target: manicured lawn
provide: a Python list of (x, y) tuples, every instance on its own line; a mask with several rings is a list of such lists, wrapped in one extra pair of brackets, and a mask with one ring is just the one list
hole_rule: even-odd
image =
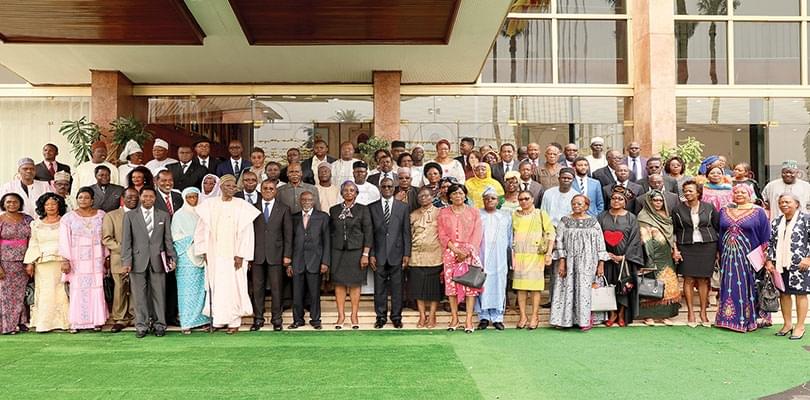
[(773, 337), (774, 328), (743, 335), (717, 329), (678, 327), (599, 329), (586, 333), (550, 330), (459, 333), (408, 331), (241, 333), (231, 338), (223, 333), (183, 335), (176, 333), (136, 340), (131, 332), (119, 334), (26, 334), (0, 337), (0, 381), (6, 389), (0, 397), (53, 399), (194, 398), (394, 399), (515, 399), (560, 398), (730, 399), (753, 398), (786, 390), (810, 380), (810, 353), (802, 347), (810, 344), (810, 339), (795, 341)]

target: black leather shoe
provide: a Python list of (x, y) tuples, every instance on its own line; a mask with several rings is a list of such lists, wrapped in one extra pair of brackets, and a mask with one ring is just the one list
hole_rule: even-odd
[(123, 324), (115, 324), (111, 327), (110, 332), (113, 333), (118, 333), (122, 331), (125, 327)]
[(490, 321), (486, 319), (483, 319), (479, 322), (477, 330), (486, 330), (490, 323)]
[(260, 330), (263, 327), (264, 323), (262, 322), (255, 322), (251, 325), (250, 330), (251, 331), (256, 331)]
[(379, 320), (378, 319), (375, 323), (374, 328), (376, 329), (380, 329), (384, 327), (385, 325), (385, 321)]
[(144, 330), (138, 330), (140, 331), (136, 331), (136, 338), (140, 339), (145, 337), (146, 336), (148, 331)]
[(165, 336), (165, 329), (161, 328), (156, 328), (155, 331), (155, 336), (157, 337), (161, 337)]
[(273, 331), (282, 331), (283, 329), (282, 324), (278, 323), (280, 324), (274, 324), (273, 327)]
[(500, 322), (495, 322), (494, 324), (493, 322), (493, 327), (497, 330), (504, 330), (505, 328), (504, 324)]
[(549, 303), (542, 304), (541, 307), (545, 309), (547, 309), (551, 308), (551, 302), (547, 302)]
[(302, 323), (293, 322), (292, 324), (288, 326), (288, 329), (296, 329), (305, 325)]
[(402, 329), (403, 327), (403, 323), (400, 321), (394, 321), (393, 324), (394, 328), (398, 329)]
[(313, 323), (311, 324), (313, 328), (317, 330), (321, 330), (322, 329), (322, 325), (319, 321), (318, 323)]

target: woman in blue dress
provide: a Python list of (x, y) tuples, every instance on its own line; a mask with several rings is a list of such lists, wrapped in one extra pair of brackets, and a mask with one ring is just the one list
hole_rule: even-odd
[(176, 273), (179, 311), (181, 327), (183, 334), (190, 334), (192, 328), (199, 327), (210, 323), (210, 318), (202, 314), (206, 299), (205, 284), (204, 261), (192, 251), (194, 233), (199, 218), (195, 210), (199, 198), (200, 190), (192, 186), (183, 190), (184, 205), (175, 213), (172, 219), (172, 235), (177, 256), (177, 268)]

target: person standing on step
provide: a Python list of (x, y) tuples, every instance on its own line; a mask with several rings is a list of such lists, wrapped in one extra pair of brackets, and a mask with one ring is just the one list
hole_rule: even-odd
[(288, 329), (296, 329), (304, 325), (304, 305), (305, 293), (309, 295), (310, 315), (310, 325), (317, 330), (321, 329), (320, 287), (321, 275), (327, 272), (330, 264), (331, 250), (329, 215), (324, 212), (314, 209), (315, 199), (313, 193), (306, 191), (300, 195), (299, 201), (302, 211), (292, 216), (293, 232), (293, 246), (292, 265), (287, 267), (287, 273), (292, 276), (293, 284), (293, 315), (294, 321)]
[(110, 315), (114, 324), (111, 329), (111, 333), (118, 333), (130, 324), (135, 312), (130, 289), (130, 279), (123, 269), (121, 257), (121, 247), (123, 240), (123, 221), (125, 213), (137, 209), (139, 201), (139, 191), (133, 187), (125, 189), (123, 196), (123, 206), (106, 214), (103, 219), (102, 226), (102, 243), (110, 252), (110, 268), (114, 284), (112, 309)]

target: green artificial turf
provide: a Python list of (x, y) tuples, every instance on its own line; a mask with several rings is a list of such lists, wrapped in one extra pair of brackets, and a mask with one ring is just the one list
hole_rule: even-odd
[(439, 331), (283, 332), (241, 333), (234, 335), (197, 333), (187, 337), (173, 332), (162, 338), (135, 339), (132, 333), (110, 334), (27, 334), (0, 337), (0, 381), (6, 390), (0, 391), (1, 398), (89, 399), (212, 398), (377, 399), (520, 399), (559, 398), (730, 399), (753, 398), (776, 393), (810, 380), (810, 353), (802, 347), (810, 341), (791, 341), (773, 336), (774, 328), (744, 335), (717, 329), (677, 327), (598, 329), (585, 333), (547, 329), (497, 332), (490, 330), (469, 335)]

